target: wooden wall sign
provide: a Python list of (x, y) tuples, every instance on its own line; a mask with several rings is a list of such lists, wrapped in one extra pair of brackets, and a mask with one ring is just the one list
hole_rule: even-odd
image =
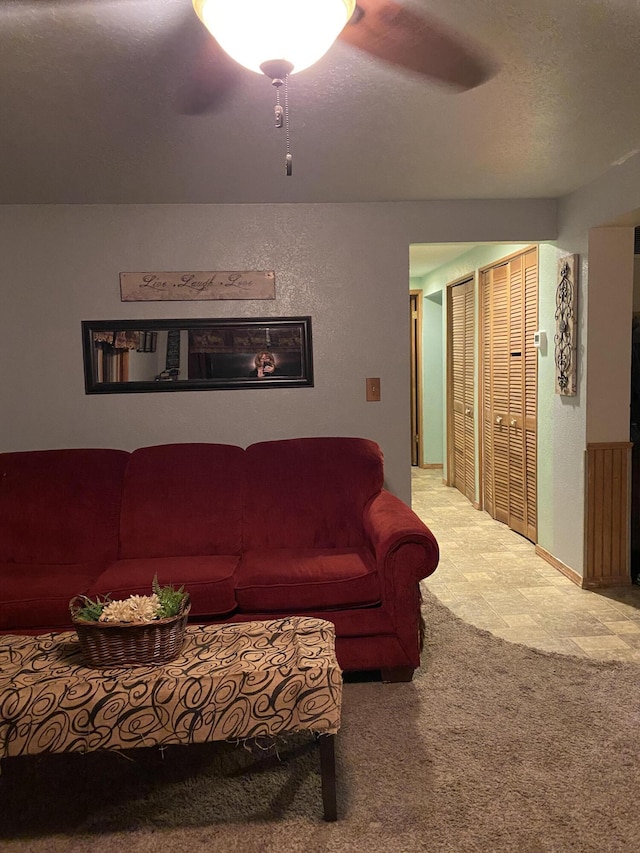
[(275, 298), (275, 271), (187, 271), (183, 272), (120, 272), (121, 302), (145, 301), (241, 300), (263, 300)]
[(558, 281), (556, 293), (556, 333), (554, 338), (555, 350), (556, 382), (556, 393), (566, 396), (575, 396), (577, 392), (577, 284), (578, 254), (571, 254), (558, 259)]

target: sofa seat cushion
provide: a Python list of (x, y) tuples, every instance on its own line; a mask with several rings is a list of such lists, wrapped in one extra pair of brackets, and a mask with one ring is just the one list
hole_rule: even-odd
[(69, 609), (69, 602), (75, 595), (86, 593), (104, 568), (104, 565), (93, 563), (63, 564), (28, 564), (0, 563), (0, 587), (2, 591), (0, 603), (0, 632), (20, 629), (45, 627), (72, 630), (72, 624)]
[(177, 588), (183, 586), (191, 597), (191, 617), (216, 616), (229, 613), (236, 609), (233, 578), (239, 561), (239, 556), (201, 556), (123, 559), (111, 563), (92, 585), (89, 592), (90, 596), (110, 594), (113, 599), (123, 599), (133, 594), (150, 595), (153, 578), (157, 574), (160, 585), (172, 585)]
[(379, 579), (372, 558), (364, 549), (261, 549), (248, 551), (243, 555), (236, 575), (235, 586), (236, 599), (241, 610), (249, 612), (297, 612), (314, 608), (322, 610), (377, 604), (381, 598)]

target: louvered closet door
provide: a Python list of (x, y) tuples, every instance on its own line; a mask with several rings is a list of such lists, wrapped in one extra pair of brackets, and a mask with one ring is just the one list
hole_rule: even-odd
[(474, 285), (471, 281), (466, 284), (465, 295), (465, 371), (464, 400), (465, 458), (465, 494), (473, 504), (476, 500), (475, 435), (475, 324)]
[(492, 335), (494, 306), (493, 302), (491, 285), (492, 275), (491, 271), (482, 272), (481, 282), (482, 304), (481, 326), (482, 330), (482, 430), (483, 475), (482, 488), (484, 509), (495, 518), (494, 491), (494, 473), (492, 390), (492, 375), (493, 342)]
[(482, 279), (483, 379), (483, 487), (484, 507), (491, 515), (534, 541), (537, 533), (536, 434), (537, 387), (537, 352), (533, 345), (533, 334), (537, 326), (537, 249), (533, 249), (483, 272)]
[(471, 501), (475, 502), (475, 438), (474, 415), (474, 297), (473, 281), (451, 286), (449, 291), (451, 364), (451, 393), (452, 403), (451, 412), (452, 426), (451, 483), (457, 488)]
[(484, 446), (485, 490), (488, 485), (491, 496), (490, 506), (485, 498), (485, 508), (498, 520), (508, 524), (509, 514), (509, 438), (508, 423), (509, 401), (509, 340), (508, 333), (509, 323), (508, 265), (503, 265), (483, 273), (484, 306), (490, 320), (483, 325), (485, 329), (483, 343), (485, 356), (483, 369), (485, 380), (485, 392), (483, 400), (484, 416), (483, 442)]
[(526, 476), (526, 466), (523, 423), (524, 401), (524, 377), (523, 373), (524, 361), (524, 312), (522, 256), (509, 263), (509, 337), (508, 360), (508, 444), (509, 526), (521, 534), (525, 534), (526, 500), (525, 490)]
[(526, 501), (525, 536), (536, 543), (537, 539), (537, 377), (538, 351), (533, 345), (533, 338), (538, 326), (538, 251), (534, 249), (524, 255), (523, 261), (525, 316), (525, 341), (524, 364), (525, 397), (524, 408), (525, 452)]

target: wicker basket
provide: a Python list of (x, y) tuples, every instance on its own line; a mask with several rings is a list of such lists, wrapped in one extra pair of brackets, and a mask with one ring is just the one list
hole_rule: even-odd
[(178, 657), (182, 648), (187, 620), (190, 609), (190, 598), (188, 594), (183, 599), (179, 613), (174, 616), (143, 623), (125, 623), (88, 621), (77, 618), (74, 614), (79, 608), (74, 598), (70, 603), (73, 624), (77, 633), (85, 661), (89, 666), (98, 668), (143, 666), (164, 664)]

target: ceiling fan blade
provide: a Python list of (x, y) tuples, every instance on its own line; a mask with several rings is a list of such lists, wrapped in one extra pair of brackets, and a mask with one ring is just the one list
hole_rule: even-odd
[[(188, 115), (200, 115), (218, 110), (226, 103), (242, 76), (242, 68), (227, 55), (204, 27), (196, 19), (197, 33), (192, 31), (188, 37), (189, 49), (185, 50), (186, 38), (182, 43), (182, 51), (187, 57), (188, 68), (185, 78), (178, 89), (176, 99), (176, 108), (180, 113)], [(174, 35), (176, 42), (180, 40)]]
[(340, 34), (340, 39), (376, 57), (401, 67), (455, 86), (463, 90), (474, 88), (489, 79), (495, 70), (492, 64), (477, 51), (442, 25), (391, 0), (358, 0), (356, 12)]

